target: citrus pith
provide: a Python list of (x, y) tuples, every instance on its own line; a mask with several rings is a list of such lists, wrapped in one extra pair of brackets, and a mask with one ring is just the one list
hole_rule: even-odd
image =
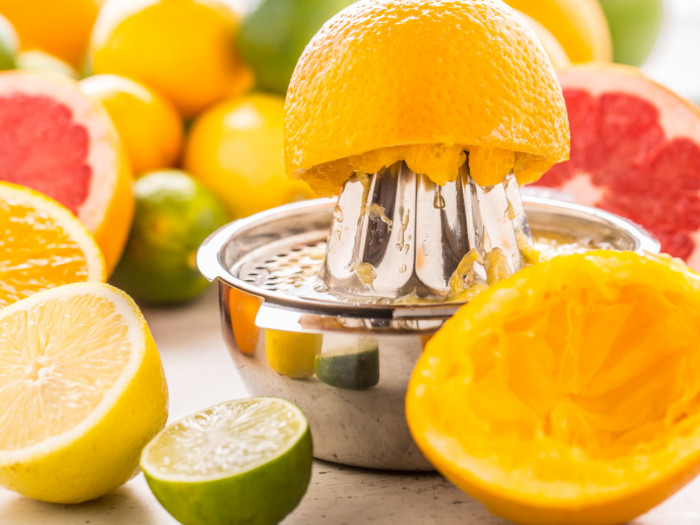
[(417, 443), (438, 470), (497, 514), (522, 524), (610, 525), (626, 522), (661, 502), (700, 472), (700, 384), (696, 372), (700, 359), (700, 278), (670, 256), (646, 256), (630, 252), (599, 251), (558, 257), (529, 267), (487, 290), (457, 312), (428, 343), (410, 379), (406, 404), (408, 424)]
[(0, 311), (0, 423), (0, 485), (35, 499), (52, 502), (73, 503), (94, 499), (118, 487), (132, 476), (137, 467), (141, 448), (164, 426), (167, 416), (167, 387), (158, 352), (145, 320), (133, 301), (121, 291), (103, 283), (80, 283), (67, 285), (37, 293)]

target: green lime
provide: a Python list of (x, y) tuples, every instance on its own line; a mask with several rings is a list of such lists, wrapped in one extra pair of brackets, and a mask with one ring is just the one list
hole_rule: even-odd
[(312, 440), (307, 419), (299, 408), (287, 400), (271, 397), (257, 397), (226, 402), (192, 414), (168, 426), (153, 438), (142, 451), (141, 466), (148, 484), (156, 498), (173, 517), (185, 525), (271, 525), (279, 522), (298, 505), (307, 489), (311, 477), (312, 459)]
[(268, 329), (265, 332), (265, 345), (268, 365), (275, 371), (285, 376), (298, 379), (311, 377), (314, 372), (314, 358), (321, 348), (322, 335), (316, 334), (308, 334)]
[(18, 53), (16, 57), (16, 65), (18, 69), (35, 70), (56, 73), (75, 79), (79, 78), (78, 74), (72, 66), (60, 59), (43, 51), (37, 50), (26, 50)]
[(157, 304), (176, 303), (192, 299), (205, 290), (209, 283), (199, 272), (196, 265), (196, 254), (200, 244), (213, 231), (227, 222), (228, 216), (223, 204), (201, 183), (186, 173), (178, 170), (162, 170), (148, 173), (136, 180), (134, 188), (136, 201), (134, 218), (131, 233), (122, 257), (111, 279), (112, 283), (124, 290), (138, 301)]
[(347, 6), (355, 0), (261, 0), (244, 15), (238, 34), (238, 47), (242, 56), (252, 69), (256, 80), (256, 87), (261, 90), (274, 92), (284, 96), (295, 66), (305, 47), (312, 37), (328, 19)]
[(600, 0), (600, 4), (606, 16), (612, 38), (614, 61), (620, 63), (639, 66), (643, 63), (652, 50), (660, 32), (663, 16), (663, 0)]
[(4, 17), (0, 15), (0, 70), (14, 69), (16, 66), (16, 56), (19, 45), (18, 37), (14, 28), (10, 22)]
[(375, 386), (379, 381), (379, 355), (377, 338), (352, 335), (333, 334), (324, 336), (322, 352), (315, 359), (315, 373), (319, 380), (331, 386), (338, 388), (356, 390), (364, 390)]

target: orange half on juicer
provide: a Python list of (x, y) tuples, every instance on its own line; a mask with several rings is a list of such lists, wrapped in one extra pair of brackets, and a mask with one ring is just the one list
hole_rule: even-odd
[(564, 100), (551, 63), (531, 29), (504, 2), (493, 0), (378, 0), (357, 2), (329, 21), (311, 41), (297, 65), (287, 94), (285, 126), (285, 160), (288, 173), (307, 181), (321, 196), (341, 192), (332, 225), (322, 278), (330, 290), (346, 295), (399, 300), (412, 297), (435, 301), (463, 299), (465, 292), (474, 292), (521, 268), (530, 234), (517, 185), (535, 180), (553, 164), (568, 159), (569, 133)]

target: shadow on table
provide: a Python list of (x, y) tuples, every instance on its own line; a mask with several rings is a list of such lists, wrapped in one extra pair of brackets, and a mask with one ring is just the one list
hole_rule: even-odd
[(159, 525), (163, 523), (162, 517), (157, 515), (137, 496), (137, 492), (133, 487), (126, 485), (107, 495), (89, 502), (68, 505), (47, 503), (38, 501), (19, 495), (9, 496), (0, 506), (0, 520), (1, 524), (44, 525), (83, 525), (97, 525), (107, 523), (137, 525)]

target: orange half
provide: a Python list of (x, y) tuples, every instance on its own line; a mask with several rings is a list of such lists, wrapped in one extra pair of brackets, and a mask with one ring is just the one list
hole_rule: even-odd
[(626, 522), (664, 500), (700, 472), (700, 278), (678, 260), (665, 256), (644, 256), (629, 252), (600, 251), (560, 257), (529, 267), (487, 290), (465, 306), (430, 340), (410, 379), (406, 404), (407, 419), (414, 438), (428, 459), (449, 479), (498, 514), (520, 524), (606, 525)]
[(106, 275), (104, 258), (92, 235), (70, 211), (57, 202), (36, 191), (17, 185), (0, 182), (0, 236), (3, 240), (0, 244), (0, 308), (42, 290), (70, 283), (88, 281), (105, 281)]

